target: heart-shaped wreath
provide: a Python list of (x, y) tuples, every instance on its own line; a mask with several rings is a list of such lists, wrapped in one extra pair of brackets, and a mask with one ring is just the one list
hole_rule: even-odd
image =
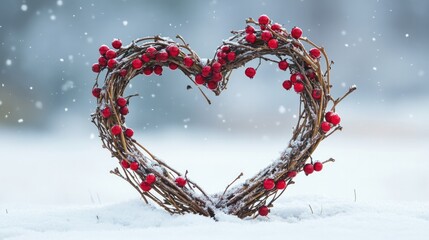
[[(146, 203), (150, 200), (172, 214), (194, 213), (214, 217), (217, 210), (243, 218), (253, 216), (266, 216), (269, 212), (273, 202), (279, 198), (285, 190), (287, 185), (293, 184), (293, 178), (302, 170), (307, 175), (321, 170), (325, 162), (313, 162), (311, 155), (320, 142), (337, 130), (341, 130), (339, 115), (335, 113), (336, 106), (349, 94), (356, 89), (353, 85), (344, 96), (334, 99), (330, 94), (330, 70), (332, 64), (323, 48), (318, 46), (308, 39), (302, 36), (302, 29), (293, 27), (290, 33), (277, 23), (272, 23), (268, 16), (262, 14), (257, 21), (250, 18), (246, 20), (247, 25), (244, 30), (232, 31), (232, 36), (217, 48), (214, 59), (203, 61), (190, 47), (181, 36), (177, 36), (180, 42), (158, 36), (141, 38), (124, 47), (118, 38), (112, 42), (113, 50), (104, 44), (98, 49), (101, 55), (97, 63), (92, 66), (92, 70), (97, 73), (107, 69), (103, 87), (99, 87), (98, 73), (92, 93), (97, 99), (97, 110), (92, 116), (93, 123), (97, 126), (103, 144), (121, 164), (122, 172), (117, 168), (111, 172), (127, 181), (139, 192)], [(298, 121), (289, 144), (280, 157), (255, 175), (238, 186), (230, 187), (241, 175), (229, 184), (223, 192), (211, 196), (205, 193), (203, 189), (184, 174), (176, 170), (150, 152), (133, 137), (133, 130), (125, 126), (125, 118), (129, 111), (127, 106), (133, 95), (124, 97), (124, 92), (130, 80), (141, 74), (148, 75), (154, 74), (161, 75), (165, 66), (173, 70), (179, 69), (196, 85), (206, 98), (210, 102), (199, 86), (205, 86), (217, 95), (226, 89), (232, 70), (239, 68), (254, 59), (260, 59), (257, 68), (248, 67), (245, 71), (246, 76), (253, 78), (262, 60), (277, 63), (280, 69), (291, 73), (290, 79), (283, 82), (285, 90), (293, 89), (301, 97)], [(310, 51), (305, 50), (305, 45), (311, 47)]]

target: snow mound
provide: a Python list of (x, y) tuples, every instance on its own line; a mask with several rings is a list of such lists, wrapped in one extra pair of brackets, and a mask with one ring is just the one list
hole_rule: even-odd
[(312, 196), (279, 199), (268, 218), (260, 217), (255, 220), (241, 220), (234, 217), (218, 213), (218, 221), (197, 215), (171, 216), (163, 211), (137, 200), (112, 205), (96, 206), (62, 207), (36, 207), (24, 208), (16, 207), (8, 208), (4, 205), (0, 214), (0, 240), (20, 240), (24, 239), (39, 240), (59, 239), (63, 240), (74, 239), (101, 239), (105, 240), (114, 239), (161, 239), (165, 237), (176, 240), (183, 239), (189, 240), (196, 239), (267, 239), (271, 238), (320, 239), (427, 239), (429, 235), (429, 204), (408, 202), (398, 203), (358, 203)]

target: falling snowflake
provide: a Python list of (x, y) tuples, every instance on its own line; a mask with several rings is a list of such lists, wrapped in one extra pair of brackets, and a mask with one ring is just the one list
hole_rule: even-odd
[(21, 10), (25, 12), (28, 10), (28, 6), (26, 4), (22, 4), (21, 6)]
[(38, 109), (43, 109), (43, 103), (40, 101), (36, 101), (35, 103), (35, 107)]

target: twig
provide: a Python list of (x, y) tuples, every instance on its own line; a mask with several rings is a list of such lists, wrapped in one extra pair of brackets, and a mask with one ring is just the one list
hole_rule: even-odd
[(218, 203), (222, 200), (225, 194), (231, 185), (232, 185), (239, 179), (243, 176), (243, 175), (242, 171), (230, 184), (228, 184), (220, 198)]
[(354, 189), (354, 202), (357, 202), (357, 196), (356, 189)]

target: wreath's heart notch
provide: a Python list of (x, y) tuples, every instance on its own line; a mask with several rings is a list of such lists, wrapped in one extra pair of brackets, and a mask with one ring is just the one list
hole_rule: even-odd
[[(242, 218), (252, 216), (267, 215), (272, 204), (285, 190), (287, 185), (293, 184), (293, 177), (303, 170), (307, 175), (322, 168), (323, 163), (311, 161), (311, 155), (321, 141), (337, 130), (341, 130), (340, 119), (334, 109), (342, 99), (355, 90), (354, 86), (341, 98), (335, 99), (330, 96), (330, 72), (331, 64), (325, 51), (308, 39), (301, 37), (303, 31), (295, 26), (289, 34), (280, 24), (272, 23), (266, 15), (261, 15), (257, 22), (250, 18), (246, 21), (248, 25), (244, 30), (232, 31), (233, 35), (218, 48), (214, 58), (205, 62), (192, 50), (182, 37), (178, 36), (180, 43), (159, 36), (140, 38), (123, 47), (121, 41), (116, 39), (112, 42), (113, 50), (104, 44), (99, 50), (101, 55), (98, 62), (91, 67), (93, 71), (99, 73), (107, 68), (103, 87), (99, 87), (98, 73), (92, 93), (97, 99), (97, 110), (91, 117), (98, 129), (103, 146), (108, 149), (119, 161), (122, 171), (117, 168), (111, 172), (127, 181), (139, 192), (145, 202), (151, 200), (172, 214), (194, 213), (214, 217), (217, 209)], [(196, 86), (205, 86), (218, 95), (226, 89), (232, 70), (239, 68), (254, 59), (276, 62), (281, 70), (290, 69), (291, 79), (282, 83), (286, 90), (293, 88), (301, 97), (299, 119), (289, 143), (278, 159), (242, 184), (229, 189), (232, 184), (228, 185), (224, 192), (211, 196), (205, 193), (203, 189), (189, 178), (156, 157), (137, 141), (133, 137), (133, 130), (125, 127), (125, 118), (128, 113), (128, 103), (132, 96), (122, 97), (130, 80), (141, 74), (149, 75), (153, 73), (161, 75), (164, 67), (168, 66), (171, 70), (180, 69)], [(245, 72), (248, 77), (253, 78), (257, 69), (249, 67)], [(312, 50), (306, 51), (304, 44), (311, 46)], [(321, 68), (322, 62), (326, 69)], [(326, 111), (329, 105), (331, 110)]]

